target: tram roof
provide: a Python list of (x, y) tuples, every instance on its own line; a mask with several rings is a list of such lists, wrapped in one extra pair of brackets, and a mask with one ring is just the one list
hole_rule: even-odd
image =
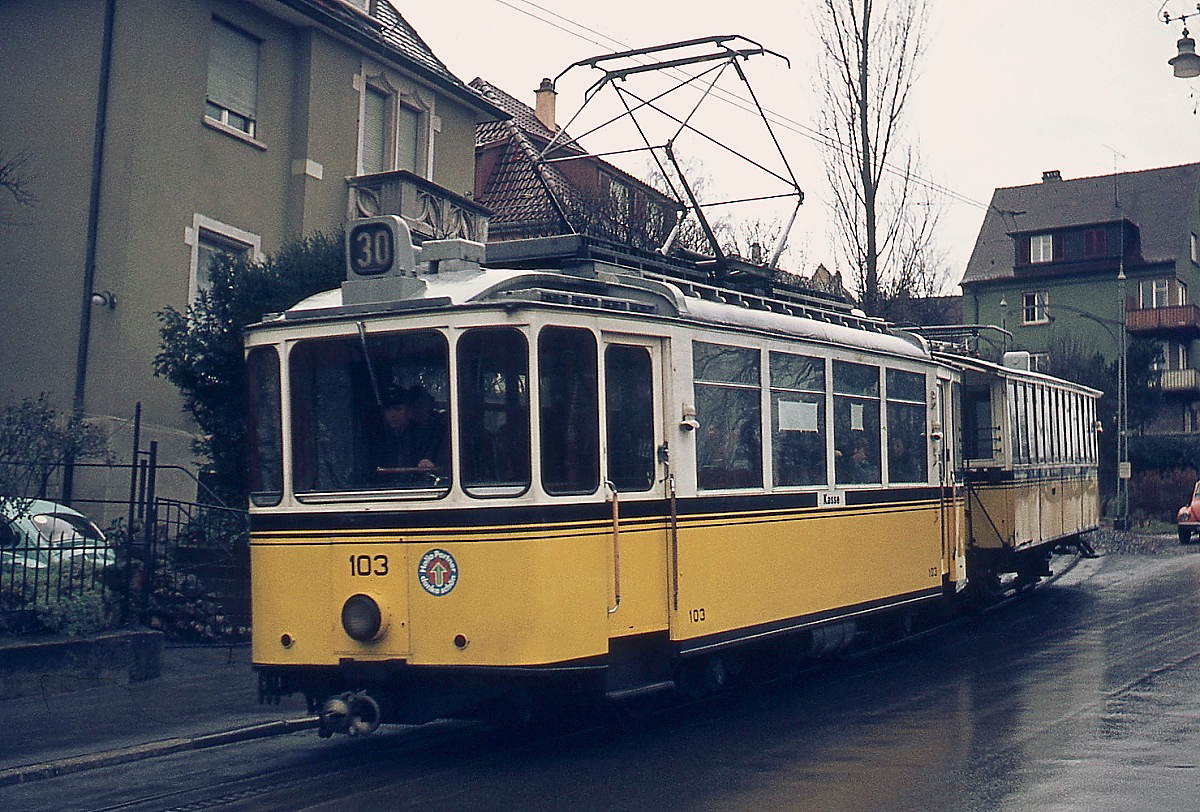
[(1048, 384), (1060, 388), (1074, 390), (1095, 397), (1103, 396), (1104, 392), (1086, 385), (1047, 374), (1002, 363), (998, 364), (984, 359), (934, 351), (934, 357), (952, 366), (965, 370), (973, 370), (1001, 378), (1020, 379)]
[(357, 281), (308, 297), (284, 313), (266, 318), (263, 326), (356, 318), (373, 318), (449, 308), (522, 304), (603, 312), (606, 316), (650, 320), (676, 320), (749, 332), (763, 332), (916, 359), (930, 359), (927, 341), (853, 309), (848, 304), (814, 292), (791, 290), (758, 292), (747, 274), (734, 285), (707, 275), (702, 265), (640, 252), (619, 250), (573, 234), (568, 237), (543, 238), (487, 246), (486, 264), (457, 260), (447, 272), (428, 261), (418, 264), (416, 273), (372, 282), (377, 292), (364, 295)]

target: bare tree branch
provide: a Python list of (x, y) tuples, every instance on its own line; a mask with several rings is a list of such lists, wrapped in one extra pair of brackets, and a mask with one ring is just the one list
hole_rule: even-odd
[(10, 156), (0, 149), (0, 188), (9, 192), (13, 200), (18, 206), (29, 207), (36, 205), (38, 199), (31, 188), (32, 176), (29, 171), (29, 164), (32, 158), (32, 153), (24, 150)]
[(834, 147), (825, 152), (826, 175), (830, 185), (833, 220), (856, 292), (867, 312), (878, 312), (882, 299), (908, 291), (939, 288), (941, 261), (932, 250), (933, 234), (942, 210), (926, 185), (917, 181), (921, 164), (917, 147), (906, 139), (906, 112), (925, 47), (929, 0), (822, 0), (815, 22), (826, 56), (819, 68), (824, 102), (820, 123)]

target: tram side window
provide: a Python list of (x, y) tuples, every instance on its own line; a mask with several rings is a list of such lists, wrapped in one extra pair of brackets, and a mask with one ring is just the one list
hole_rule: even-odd
[(762, 487), (760, 354), (759, 350), (693, 342), (696, 413), (700, 426), (697, 432), (698, 485), (705, 489)]
[(769, 355), (771, 390), (773, 480), (777, 486), (800, 486), (823, 485), (827, 482), (826, 426), (825, 403), (826, 376), (824, 359), (772, 351)]
[(835, 471), (837, 484), (881, 483), (879, 367), (834, 360), (833, 365)]
[(993, 443), (993, 427), (990, 388), (969, 389), (964, 392), (963, 417), (964, 425), (963, 429), (964, 459), (990, 459), (994, 456)]
[(619, 492), (644, 492), (651, 488), (655, 481), (653, 374), (651, 355), (647, 348), (627, 345), (609, 345), (605, 351), (607, 478)]
[(424, 330), (304, 341), (294, 348), (290, 357), (294, 480), (297, 493), (364, 490), (448, 488), (450, 472), (450, 439), (448, 435), (448, 346), (440, 332)]
[(1023, 434), (1025, 451), (1022, 461), (1028, 464), (1035, 463), (1037, 455), (1036, 391), (1033, 385), (1027, 383), (1022, 385), (1022, 401), (1024, 412)]
[(459, 340), (457, 352), (459, 393), (461, 468), (464, 487), (474, 496), (499, 496), (518, 495), (530, 485), (530, 446), (528, 384), (528, 345), (523, 333), (513, 328), (478, 328), (469, 331)]
[(248, 416), (247, 437), (250, 456), (250, 477), (249, 482), (251, 501), (258, 506), (278, 505), (282, 498), (283, 481), (280, 370), (279, 355), (274, 347), (252, 348), (247, 357), (248, 387)]
[(599, 448), (597, 356), (595, 338), (589, 330), (546, 326), (539, 334), (538, 344), (540, 457), (542, 483), (548, 494), (593, 493), (599, 485)]
[(925, 376), (917, 373), (888, 369), (886, 373), (887, 394), (888, 442), (888, 474), (890, 482), (910, 483), (923, 482), (928, 479), (928, 456), (927, 452)]

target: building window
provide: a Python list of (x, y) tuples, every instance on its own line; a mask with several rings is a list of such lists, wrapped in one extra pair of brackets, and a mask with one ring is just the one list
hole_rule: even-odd
[(1049, 319), (1047, 311), (1048, 297), (1048, 291), (1044, 290), (1026, 292), (1022, 294), (1022, 323), (1027, 325), (1048, 323)]
[(1190, 368), (1189, 362), (1188, 343), (1173, 341), (1166, 341), (1161, 343), (1161, 357), (1154, 362), (1153, 367), (1156, 371), (1183, 370)]
[(1083, 234), (1083, 255), (1085, 259), (1099, 258), (1107, 255), (1107, 245), (1106, 232), (1102, 229), (1087, 229)]
[(258, 68), (260, 41), (218, 20), (214, 19), (212, 24), (208, 71), (208, 83), (205, 117), (252, 137), (256, 136), (257, 110)]
[(1038, 372), (1050, 374), (1050, 357), (1048, 352), (1030, 352), (1030, 371)]
[(1191, 259), (1193, 263), (1200, 264), (1200, 236), (1196, 232), (1191, 233), (1190, 246)]
[(1144, 279), (1138, 282), (1139, 304), (1140, 309), (1162, 308), (1177, 305), (1187, 304), (1187, 284), (1177, 279), (1173, 278)]
[(189, 301), (194, 301), (200, 292), (209, 290), (211, 286), (209, 270), (214, 258), (221, 255), (257, 260), (261, 259), (261, 238), (257, 235), (198, 214), (193, 217), (193, 225), (186, 233), (186, 243), (192, 248), (189, 281)]
[(1032, 264), (1052, 262), (1054, 258), (1054, 243), (1053, 236), (1048, 234), (1030, 236), (1030, 263)]
[(403, 169), (419, 174), (424, 174), (419, 171), (419, 155), (420, 149), (422, 113), (410, 105), (400, 102), (397, 106), (397, 132), (396, 169)]
[(405, 170), (423, 175), (420, 170), (425, 112), (414, 100), (402, 97), (384, 79), (367, 83), (363, 96), (362, 129), (360, 143), (360, 174), (369, 174), (398, 170)]

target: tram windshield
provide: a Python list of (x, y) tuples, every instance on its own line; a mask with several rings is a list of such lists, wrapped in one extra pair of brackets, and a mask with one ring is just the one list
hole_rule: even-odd
[(368, 335), (364, 330), (358, 336), (308, 340), (296, 346), (290, 354), (293, 467), (296, 494), (339, 491), (391, 489), (448, 489), (451, 477), (450, 460), (448, 349), (446, 338), (434, 330)]

